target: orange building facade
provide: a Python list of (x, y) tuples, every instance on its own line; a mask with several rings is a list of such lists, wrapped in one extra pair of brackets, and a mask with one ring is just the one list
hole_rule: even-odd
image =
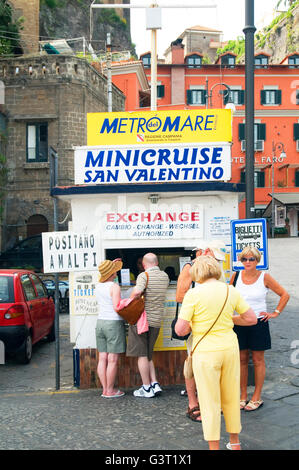
[[(255, 217), (267, 217), (272, 224), (272, 193), (274, 193), (275, 207), (275, 229), (277, 233), (289, 222), (288, 232), (289, 236), (298, 236), (299, 230), (299, 53), (293, 53), (280, 64), (268, 65), (269, 55), (260, 53), (255, 56), (255, 208)], [(227, 101), (233, 102), (235, 106), (233, 117), (232, 172), (232, 183), (245, 182), (245, 65), (235, 64), (235, 54), (227, 53), (217, 59), (215, 64), (202, 64), (202, 54), (194, 52), (184, 56), (184, 47), (181, 43), (172, 46), (170, 64), (158, 60), (157, 85), (157, 110), (221, 108), (226, 106)], [(133, 76), (126, 76), (126, 90), (122, 85), (125, 75), (120, 76), (113, 72), (113, 83), (123, 91), (127, 98), (126, 110), (131, 111), (145, 110), (148, 101), (144, 99), (146, 86), (143, 82), (144, 95), (141, 94), (140, 82), (135, 85)], [(149, 52), (140, 56), (149, 84), (151, 79), (150, 56)], [(241, 200), (239, 207), (240, 218), (245, 218), (245, 200)]]

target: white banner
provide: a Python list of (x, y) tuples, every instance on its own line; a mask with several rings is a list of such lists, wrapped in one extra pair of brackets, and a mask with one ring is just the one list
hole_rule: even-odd
[(191, 210), (150, 211), (128, 212), (106, 212), (103, 217), (103, 238), (108, 239), (161, 239), (203, 238), (204, 225), (203, 214), (203, 209), (202, 205), (197, 205), (197, 207)]
[(112, 184), (145, 183), (201, 182), (212, 181), (228, 181), (231, 177), (231, 145), (227, 143), (183, 144), (166, 144), (146, 146), (112, 146), (90, 147), (79, 147), (75, 149), (75, 184)]
[(42, 234), (43, 260), (44, 273), (52, 273), (76, 271), (96, 270), (98, 266), (98, 256), (99, 251), (98, 246), (98, 236), (94, 234), (86, 233), (83, 234), (71, 232), (46, 232)]

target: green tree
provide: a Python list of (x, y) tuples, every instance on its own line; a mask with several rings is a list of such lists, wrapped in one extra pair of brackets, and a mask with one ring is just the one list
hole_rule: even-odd
[(21, 53), (20, 40), (19, 32), (21, 28), (22, 20), (21, 18), (16, 21), (13, 21), (12, 14), (13, 14), (12, 7), (8, 4), (7, 0), (0, 0), (0, 55), (12, 55)]

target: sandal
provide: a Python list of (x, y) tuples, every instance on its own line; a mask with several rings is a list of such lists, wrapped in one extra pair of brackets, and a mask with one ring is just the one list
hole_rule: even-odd
[(247, 404), (247, 399), (245, 400), (240, 400), (240, 408), (241, 410), (244, 409)]
[(252, 411), (256, 410), (262, 406), (264, 402), (263, 401), (263, 400), (254, 401), (250, 400), (244, 409), (244, 411)]
[(241, 445), (240, 442), (236, 443), (230, 443), (230, 442), (226, 444), (226, 448), (229, 450), (233, 450), (232, 446), (239, 446)]
[(187, 410), (186, 416), (193, 421), (197, 422), (201, 422), (202, 421), (201, 419), (200, 410), (199, 406), (195, 406), (195, 407), (191, 409), (188, 406), (188, 412)]

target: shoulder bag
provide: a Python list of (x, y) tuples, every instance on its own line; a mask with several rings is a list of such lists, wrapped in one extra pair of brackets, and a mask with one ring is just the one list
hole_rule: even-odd
[(179, 303), (177, 303), (176, 306), (176, 314), (174, 319), (173, 320), (171, 324), (171, 339), (183, 340), (187, 340), (190, 335), (190, 333), (184, 336), (179, 336), (175, 331), (175, 327), (178, 319), (178, 315)]
[(125, 306), (118, 310), (117, 311), (117, 312), (125, 321), (131, 325), (135, 325), (139, 319), (141, 315), (145, 309), (145, 306), (144, 293), (147, 287), (149, 279), (149, 276), (147, 272), (145, 272), (146, 276), (147, 276), (147, 280), (145, 288), (141, 295), (132, 299), (129, 304)]
[(186, 359), (184, 363), (184, 370), (183, 368), (184, 375), (186, 379), (192, 379), (193, 377), (192, 356), (195, 350), (198, 345), (202, 340), (211, 330), (214, 326), (218, 320), (226, 304), (229, 292), (229, 288), (227, 285), (227, 291), (225, 300), (223, 305), (215, 321), (214, 321), (212, 325), (206, 333), (202, 336)]

